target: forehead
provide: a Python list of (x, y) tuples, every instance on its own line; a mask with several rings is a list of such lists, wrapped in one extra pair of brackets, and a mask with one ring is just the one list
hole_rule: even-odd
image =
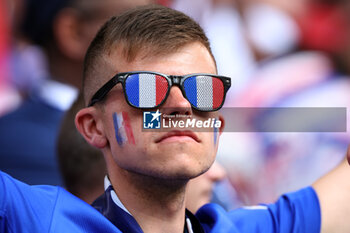
[(137, 71), (153, 71), (171, 75), (182, 75), (194, 73), (209, 73), (216, 74), (217, 72), (215, 63), (207, 48), (198, 42), (194, 42), (185, 46), (172, 53), (164, 53), (160, 55), (156, 55), (152, 56), (152, 50), (145, 50), (137, 55), (135, 59), (131, 61), (127, 61), (127, 59), (123, 59), (123, 52), (121, 48), (115, 50), (109, 57), (110, 61), (109, 62), (110, 66), (114, 68), (114, 73)]

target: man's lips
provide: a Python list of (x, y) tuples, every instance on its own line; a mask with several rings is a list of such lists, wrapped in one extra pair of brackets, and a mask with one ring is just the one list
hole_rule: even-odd
[(194, 132), (190, 131), (181, 131), (175, 130), (177, 131), (171, 131), (162, 136), (155, 141), (156, 143), (165, 142), (171, 142), (187, 141), (193, 141), (200, 142), (200, 140), (196, 134)]

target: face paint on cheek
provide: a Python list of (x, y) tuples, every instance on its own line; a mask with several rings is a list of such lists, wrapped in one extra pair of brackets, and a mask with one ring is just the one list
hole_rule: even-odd
[(122, 146), (126, 144), (126, 143), (135, 144), (135, 141), (130, 122), (127, 112), (118, 113), (114, 112), (116, 113), (113, 113), (113, 120), (115, 131), (116, 139), (119, 146)]
[(214, 148), (217, 144), (219, 131), (218, 127), (215, 126), (215, 124), (217, 120), (218, 119), (215, 119), (214, 126)]

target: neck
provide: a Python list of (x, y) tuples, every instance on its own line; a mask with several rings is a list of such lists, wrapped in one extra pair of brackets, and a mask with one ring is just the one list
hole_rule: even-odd
[(123, 204), (133, 216), (145, 233), (152, 232), (183, 232), (183, 230), (185, 219), (185, 207), (184, 203), (185, 189), (187, 181), (183, 180), (166, 180), (142, 175), (126, 171), (115, 165), (115, 167), (109, 170), (109, 177), (113, 187), (119, 198)]

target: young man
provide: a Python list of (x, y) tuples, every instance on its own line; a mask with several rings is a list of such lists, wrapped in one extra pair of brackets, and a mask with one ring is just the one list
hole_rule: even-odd
[[(87, 107), (77, 113), (75, 122), (79, 131), (89, 143), (102, 150), (107, 164), (108, 178), (105, 184), (106, 192), (92, 204), (102, 215), (91, 207), (61, 189), (46, 186), (32, 187), (19, 182), (0, 172), (0, 229), (6, 231), (25, 232), (309, 232), (332, 232), (348, 231), (350, 227), (348, 222), (337, 216), (349, 216), (348, 200), (350, 187), (347, 180), (350, 170), (345, 164), (311, 187), (284, 196), (273, 205), (244, 209), (228, 213), (218, 206), (212, 204), (202, 207), (195, 216), (185, 209), (185, 194), (187, 182), (208, 170), (215, 158), (218, 140), (216, 132), (199, 132), (191, 130), (172, 129), (168, 132), (142, 131), (142, 119), (144, 110), (157, 109), (163, 114), (189, 116), (204, 120), (210, 118), (221, 120), (220, 134), (223, 130), (224, 120), (217, 111), (223, 104), (225, 93), (229, 87), (229, 78), (217, 76), (215, 61), (210, 51), (209, 44), (201, 28), (192, 20), (183, 14), (163, 7), (154, 6), (135, 9), (113, 18), (104, 25), (95, 38), (86, 54), (83, 90)], [(323, 214), (321, 224), (321, 209)]]
[[(65, 115), (62, 121), (57, 142), (58, 161), (64, 184), (66, 190), (90, 204), (97, 198), (104, 193), (104, 178), (107, 173), (106, 168), (106, 164), (101, 151), (87, 143), (77, 130), (74, 123), (75, 116), (78, 111), (85, 107), (83, 96), (80, 92), (79, 96)], [(205, 204), (211, 202), (214, 186), (217, 182), (221, 181), (226, 177), (226, 173), (224, 169), (218, 162), (214, 162), (210, 169), (200, 176), (193, 179), (188, 183), (186, 193), (186, 208), (194, 213)]]

